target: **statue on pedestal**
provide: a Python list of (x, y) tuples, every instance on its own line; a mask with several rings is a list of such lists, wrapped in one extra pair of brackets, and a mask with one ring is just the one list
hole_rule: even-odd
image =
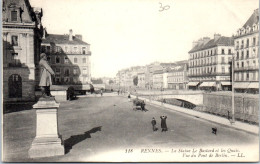
[(42, 93), (42, 97), (45, 98), (49, 97), (53, 97), (50, 93), (50, 87), (52, 84), (52, 75), (54, 76), (55, 74), (51, 67), (50, 66), (47, 60), (47, 57), (45, 53), (41, 53), (40, 55), (40, 59), (41, 58), (39, 63), (40, 67), (40, 80), (39, 85), (41, 89)]

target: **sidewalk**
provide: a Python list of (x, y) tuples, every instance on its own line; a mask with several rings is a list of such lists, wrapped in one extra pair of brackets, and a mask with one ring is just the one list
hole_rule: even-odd
[[(202, 112), (196, 111), (189, 109), (184, 108), (168, 104), (162, 103), (157, 101), (151, 100), (145, 98), (139, 97), (139, 99), (145, 100), (147, 104), (155, 105), (159, 107), (163, 107), (167, 109), (172, 110), (183, 113), (199, 118), (212, 122), (216, 123), (232, 128), (239, 130), (240, 130), (257, 135), (259, 134), (259, 126), (254, 125), (250, 125), (250, 124), (237, 121), (235, 123), (231, 124), (229, 120), (226, 118)], [(136, 96), (132, 95), (130, 95), (134, 98), (136, 98)]]

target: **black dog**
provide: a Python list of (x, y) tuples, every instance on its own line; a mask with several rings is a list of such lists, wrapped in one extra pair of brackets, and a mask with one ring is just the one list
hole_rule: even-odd
[(215, 127), (213, 128), (212, 129), (212, 133), (216, 135), (217, 135), (217, 128)]

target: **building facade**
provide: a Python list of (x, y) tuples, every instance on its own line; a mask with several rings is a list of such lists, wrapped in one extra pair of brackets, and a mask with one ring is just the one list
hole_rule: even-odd
[(188, 61), (186, 60), (184, 61), (183, 61), (176, 63), (176, 66), (172, 67), (168, 72), (167, 78), (168, 88), (170, 89), (174, 89), (178, 90), (183, 89), (187, 89), (188, 77)]
[(232, 55), (234, 51), (234, 41), (233, 37), (224, 37), (219, 34), (215, 34), (213, 39), (206, 37), (197, 41), (198, 42), (193, 42), (193, 48), (189, 52), (189, 81), (188, 85), (190, 89), (195, 89), (218, 90), (231, 90), (231, 70), (230, 72), (231, 65)]
[(66, 85), (83, 86), (91, 83), (91, 56), (90, 45), (82, 40), (82, 35), (77, 35), (73, 36), (71, 29), (68, 35), (47, 34), (46, 29), (43, 38), (41, 48), (41, 52), (47, 53), (47, 59), (49, 62), (55, 73), (54, 84), (59, 85)]
[(238, 30), (234, 41), (235, 45), (234, 62), (234, 87), (237, 92), (242, 92), (259, 93), (259, 55), (258, 57), (259, 49), (259, 39), (258, 41), (259, 35), (259, 11), (260, 10), (256, 9), (247, 21), (243, 26), (243, 27)]
[(39, 71), (38, 67), (41, 41), (43, 28), (41, 23), (42, 13), (42, 8), (32, 8), (28, 0), (3, 0), (2, 5), (2, 21), (3, 27), (2, 31), (3, 49), (3, 89), (2, 87), (4, 101), (35, 101), (35, 89), (39, 81), (38, 77)]

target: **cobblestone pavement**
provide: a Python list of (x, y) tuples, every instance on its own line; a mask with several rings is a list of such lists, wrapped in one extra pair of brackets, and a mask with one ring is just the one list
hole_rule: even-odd
[[(193, 116), (187, 115), (155, 106), (146, 105), (147, 112), (143, 112), (139, 110), (133, 112), (132, 104), (126, 97), (118, 96), (105, 96), (103, 97), (80, 97), (77, 100), (61, 103), (58, 113), (59, 132), (62, 136), (65, 146), (66, 154), (62, 156), (36, 159), (28, 159), (28, 151), (35, 135), (36, 119), (35, 110), (29, 110), (10, 113), (3, 115), (3, 139), (4, 161), (15, 162), (15, 161), (24, 162), (66, 162), (89, 161), (157, 161), (176, 161), (176, 158), (170, 156), (166, 153), (154, 154), (138, 156), (136, 153), (144, 149), (155, 148), (163, 152), (165, 148), (176, 148), (195, 147), (199, 148), (203, 147), (216, 148), (220, 146), (234, 148), (250, 148), (251, 151), (258, 151), (258, 136), (209, 122)], [(161, 132), (160, 125), (160, 115), (167, 115), (167, 120), (168, 132)], [(157, 121), (158, 131), (153, 132), (151, 122), (153, 116)], [(133, 149), (134, 155), (129, 155), (125, 153), (126, 149)], [(217, 135), (212, 134), (212, 126), (218, 129)], [(250, 151), (245, 155), (250, 156)]]

